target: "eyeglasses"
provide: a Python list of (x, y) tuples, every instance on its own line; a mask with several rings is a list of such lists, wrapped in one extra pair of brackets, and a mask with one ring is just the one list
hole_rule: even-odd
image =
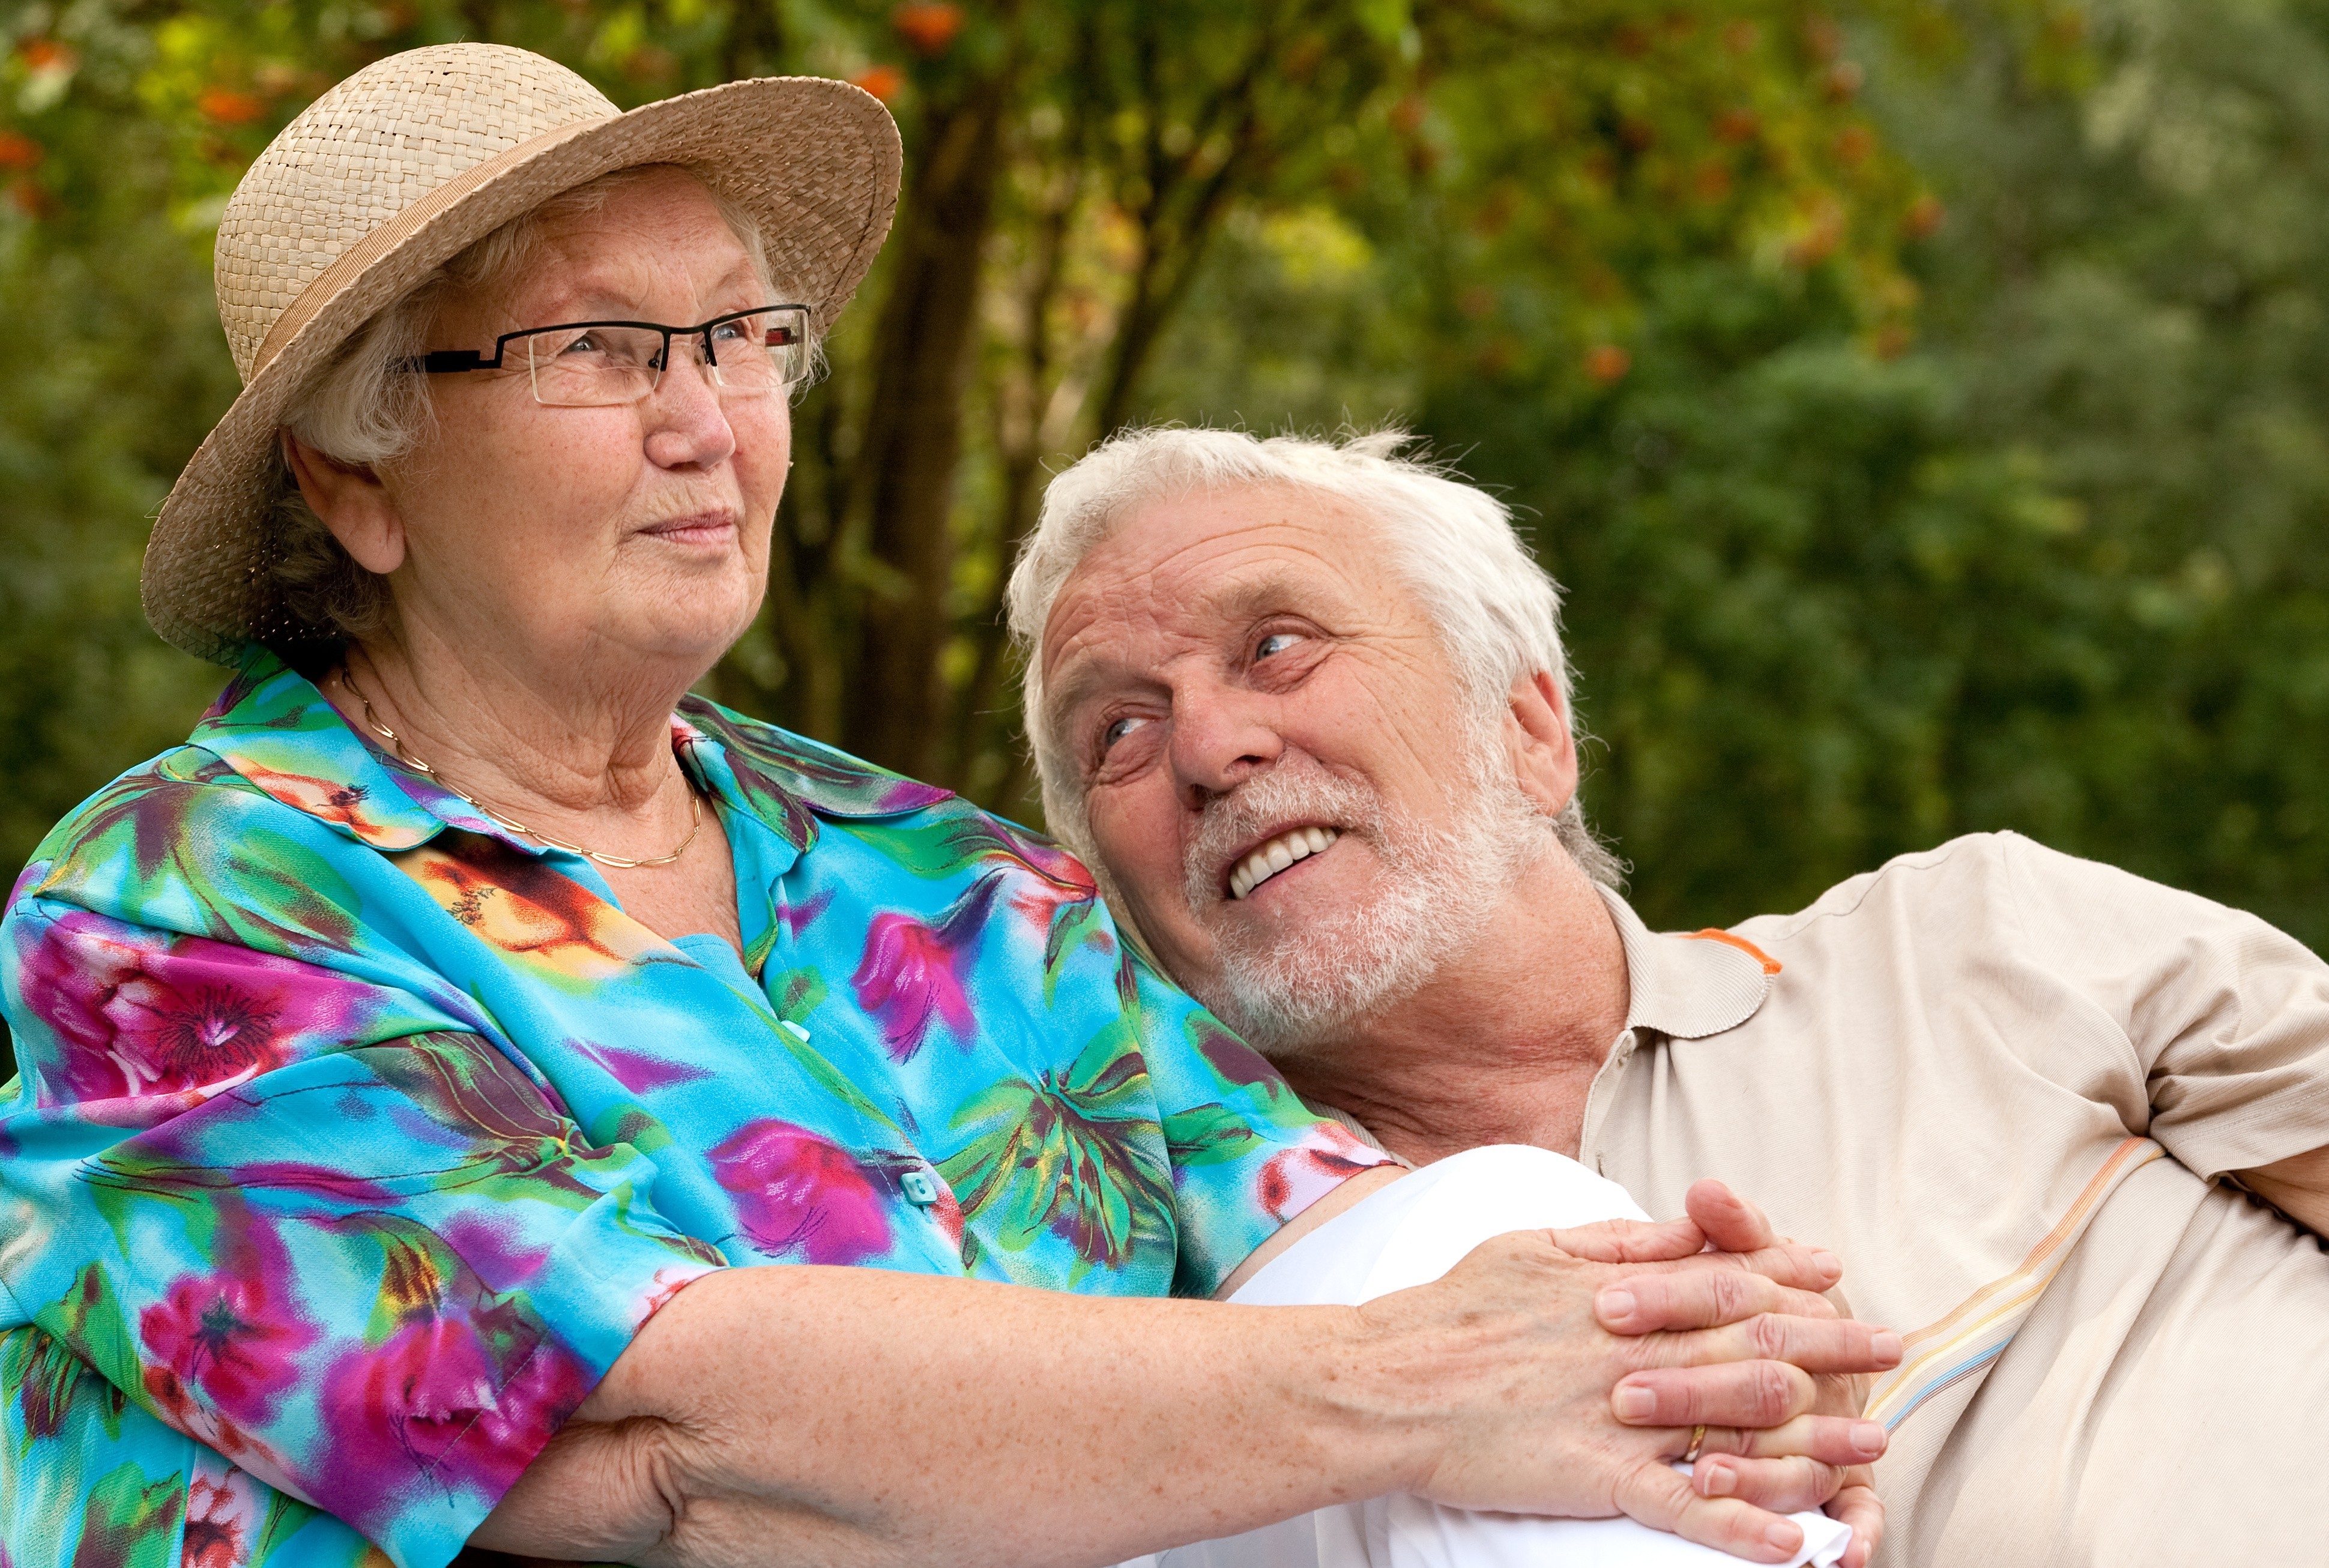
[(635, 321), (580, 322), (530, 329), (500, 335), (490, 358), (476, 350), (440, 350), (401, 361), (404, 371), (431, 374), (494, 371), (527, 373), (536, 402), (557, 407), (604, 407), (636, 403), (655, 392), (670, 357), (672, 339), (693, 340), (698, 361), (713, 390), (723, 398), (749, 398), (777, 392), (805, 380), (810, 371), (807, 305), (778, 305), (721, 315), (699, 325), (684, 327)]

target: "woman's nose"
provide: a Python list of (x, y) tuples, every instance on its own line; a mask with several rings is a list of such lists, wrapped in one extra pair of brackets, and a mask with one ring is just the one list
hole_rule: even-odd
[(714, 379), (716, 372), (697, 352), (684, 350), (675, 342), (655, 388), (641, 406), (646, 422), (646, 455), (661, 467), (715, 467), (736, 452), (736, 437)]

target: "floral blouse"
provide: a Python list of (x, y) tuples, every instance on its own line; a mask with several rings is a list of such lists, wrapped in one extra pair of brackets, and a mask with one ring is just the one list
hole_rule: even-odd
[(675, 754), (717, 810), (732, 848), (745, 955), (712, 935), (661, 936), (628, 918), (589, 861), (507, 834), (354, 732), (307, 681), (256, 650), (186, 744), (118, 778), (58, 826), (17, 883), (0, 931), (0, 986), (23, 1072), (0, 1102), (0, 1568), (440, 1568), (663, 1301), (713, 1268), (788, 1263), (863, 1265), (1116, 1295), (1204, 1294), (1286, 1219), (1379, 1155), (1306, 1112), (1261, 1059), (1127, 952), (1076, 859), (956, 798), (692, 698), (672, 719)]

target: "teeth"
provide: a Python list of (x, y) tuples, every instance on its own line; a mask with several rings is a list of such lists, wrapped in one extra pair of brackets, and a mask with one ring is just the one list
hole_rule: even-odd
[(1316, 826), (1293, 828), (1250, 851), (1231, 871), (1229, 881), (1231, 897), (1243, 900), (1258, 886), (1298, 861), (1325, 850), (1340, 836), (1339, 830)]

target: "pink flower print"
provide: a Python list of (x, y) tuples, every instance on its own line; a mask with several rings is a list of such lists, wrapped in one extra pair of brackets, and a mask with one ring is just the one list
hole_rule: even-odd
[(860, 964), (852, 980), (862, 1007), (880, 1019), (890, 1056), (900, 1063), (911, 1058), (921, 1047), (935, 1014), (959, 1037), (971, 1033), (972, 1020), (967, 1000), (955, 966), (956, 953), (948, 948), (936, 930), (910, 916), (888, 913), (874, 918)]
[(317, 1336), (288, 1299), (281, 1248), (262, 1236), (223, 1248), (220, 1272), (180, 1275), (162, 1300), (139, 1312), (139, 1335), (148, 1355), (143, 1385), (159, 1410), (182, 1430), (230, 1457), (268, 1453), (250, 1434), (272, 1416), (277, 1399), (301, 1377), (297, 1357)]
[(920, 1049), (934, 1018), (941, 1019), (958, 1039), (967, 1040), (974, 1031), (974, 1019), (962, 981), (963, 970), (972, 962), (1003, 873), (985, 875), (952, 906), (936, 927), (900, 913), (875, 915), (852, 983), (863, 1009), (881, 1020), (889, 1053), (898, 1063), (909, 1060)]
[(196, 1471), (187, 1489), (184, 1523), (178, 1568), (246, 1568), (252, 1560), (263, 1516), (263, 1506), (254, 1479), (240, 1469), (226, 1468), (209, 1474), (211, 1467), (198, 1455)]
[(367, 1533), (395, 1512), (410, 1483), (427, 1475), (436, 1487), (474, 1487), (496, 1498), (505, 1491), (587, 1395), (596, 1378), (588, 1367), (511, 1298), (487, 1298), (482, 1306), (421, 1313), (377, 1347), (358, 1347), (339, 1357), (322, 1380), (322, 1423), (335, 1437), (323, 1468), (302, 1479), (314, 1502)]
[(312, 966), (192, 935), (130, 942), (120, 928), (97, 915), (77, 913), (60, 917), (26, 955), (23, 970), (25, 1006), (51, 1025), (64, 1047), (63, 1084), (74, 1097), (94, 1102), (200, 1091), (207, 1098), (288, 1060), (302, 1036), (335, 1040), (350, 1033), (366, 989)]
[(1286, 1150), (1267, 1161), (1257, 1179), (1257, 1197), (1264, 1209), (1283, 1224), (1349, 1178), (1385, 1162), (1344, 1128), (1325, 1122), (1308, 1131), (1315, 1136), (1310, 1145)]
[(761, 1253), (822, 1264), (853, 1264), (887, 1251), (891, 1243), (887, 1208), (879, 1179), (844, 1149), (805, 1129), (774, 1118), (750, 1122), (711, 1152), (715, 1178), (731, 1196), (743, 1235)]

